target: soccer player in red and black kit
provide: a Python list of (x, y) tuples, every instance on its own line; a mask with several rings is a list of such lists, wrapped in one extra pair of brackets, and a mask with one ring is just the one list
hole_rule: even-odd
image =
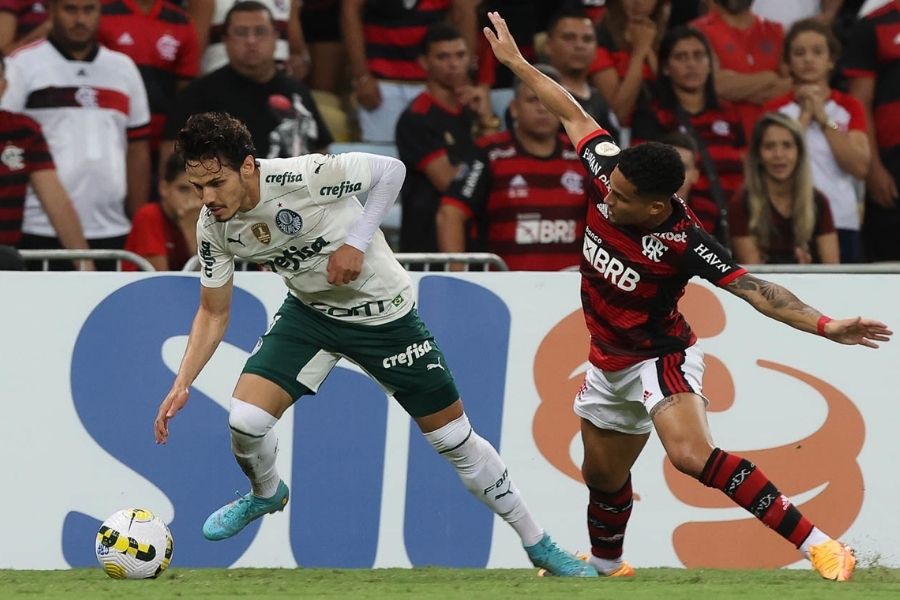
[(524, 61), (498, 12), (488, 14), (496, 30), (483, 30), (497, 57), (538, 94), (545, 107), (559, 116), (592, 178), (596, 199), (588, 209), (582, 265), (582, 303), (591, 339), (590, 364), (583, 387), (575, 399), (575, 411), (581, 418), (584, 452), (583, 475), (590, 492), (587, 521), (592, 548), (591, 564), (608, 576), (631, 576), (634, 570), (622, 558), (623, 539), (632, 505), (631, 468), (654, 427), (673, 466), (704, 484), (720, 490), (798, 548), (824, 578), (839, 581), (850, 579), (856, 560), (850, 548), (819, 530), (749, 461), (714, 446), (706, 418), (706, 400), (701, 394), (703, 355), (690, 328), (676, 306), (690, 277), (698, 275), (744, 299), (762, 314), (808, 333), (817, 333), (839, 343), (872, 347), (891, 338), (892, 332), (881, 322), (860, 318), (832, 320), (804, 303), (783, 287), (754, 277), (731, 260), (725, 249), (699, 227), (696, 217), (675, 194), (684, 177), (683, 165), (673, 147), (651, 142), (621, 151), (565, 90)]

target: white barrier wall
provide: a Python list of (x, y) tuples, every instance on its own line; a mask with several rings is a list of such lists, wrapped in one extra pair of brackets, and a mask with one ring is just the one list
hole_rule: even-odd
[[(178, 366), (196, 306), (199, 284), (193, 275), (0, 273), (2, 352), (0, 363), (0, 448), (6, 459), (4, 494), (0, 495), (0, 568), (54, 569), (93, 564), (94, 533), (101, 520), (117, 509), (136, 505), (157, 512), (172, 526), (175, 566), (284, 566), (386, 567), (426, 565), (524, 567), (528, 563), (512, 530), (467, 495), (449, 467), (433, 454), (402, 411), (350, 365), (340, 364), (317, 396), (304, 398), (279, 422), (279, 467), (293, 494), (289, 507), (225, 542), (207, 543), (199, 532), (205, 516), (247, 486), (228, 449), (227, 405), (242, 364), (286, 294), (278, 276), (256, 273), (237, 273), (231, 326), (224, 342), (195, 385), (187, 408), (172, 422), (170, 444), (155, 446), (151, 423)], [(875, 351), (838, 345), (767, 320), (737, 298), (703, 284), (691, 284), (682, 305), (707, 354), (705, 390), (711, 401), (709, 419), (717, 444), (752, 460), (823, 529), (852, 543), (864, 561), (899, 566), (900, 522), (894, 515), (900, 484), (893, 474), (900, 409), (893, 381), (900, 361), (900, 340)], [(578, 478), (581, 449), (571, 405), (585, 369), (587, 338), (580, 312), (577, 273), (417, 275), (420, 310), (446, 354), (475, 427), (498, 446), (537, 519), (567, 548), (589, 550), (585, 522), (586, 491)], [(774, 567), (800, 564), (795, 550), (724, 497), (673, 471), (653, 437), (632, 473), (637, 499), (626, 539), (626, 557), (636, 566)], [(900, 277), (882, 275), (769, 276), (833, 317), (863, 314), (899, 327)]]

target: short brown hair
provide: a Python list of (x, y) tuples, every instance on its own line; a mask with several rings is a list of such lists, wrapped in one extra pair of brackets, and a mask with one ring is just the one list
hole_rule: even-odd
[(800, 34), (806, 32), (813, 32), (821, 34), (826, 40), (831, 60), (836, 61), (840, 57), (841, 49), (841, 45), (830, 26), (816, 19), (802, 19), (794, 23), (788, 31), (785, 37), (782, 48), (782, 63), (789, 64), (790, 57), (790, 47), (795, 38)]

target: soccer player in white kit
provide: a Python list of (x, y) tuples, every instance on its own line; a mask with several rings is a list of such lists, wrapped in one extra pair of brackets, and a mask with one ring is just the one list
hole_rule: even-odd
[[(204, 203), (197, 226), (201, 276), (200, 303), (174, 384), (161, 405), (154, 425), (157, 443), (165, 443), (169, 435), (168, 422), (186, 405), (190, 387), (223, 338), (229, 318), (235, 257), (263, 265), (282, 276), (290, 293), (244, 367), (233, 394), (229, 416), (233, 453), (250, 482), (251, 492), (214, 512), (203, 526), (204, 536), (211, 540), (227, 539), (261, 516), (284, 509), (290, 492), (275, 468), (277, 441), (272, 428), (287, 408), (303, 395), (314, 393), (342, 356), (356, 363), (381, 384), (414, 419), (428, 442), (453, 465), (467, 489), (516, 530), (532, 563), (558, 576), (597, 577), (596, 568), (560, 549), (534, 520), (496, 450), (475, 432), (469, 422), (449, 369), (428, 367), (447, 364), (436, 341), (418, 317), (409, 276), (395, 258), (378, 226), (399, 192), (406, 171), (401, 161), (364, 152), (262, 160), (256, 158), (250, 133), (242, 122), (224, 113), (204, 113), (191, 117), (178, 135), (176, 149), (185, 156), (187, 176)], [(368, 191), (365, 209), (355, 196)]]

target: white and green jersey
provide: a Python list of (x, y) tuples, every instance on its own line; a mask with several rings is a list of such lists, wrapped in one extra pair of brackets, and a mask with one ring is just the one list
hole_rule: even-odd
[(258, 160), (260, 175), (260, 201), (252, 210), (238, 213), (228, 222), (217, 222), (204, 206), (197, 225), (198, 252), (201, 263), (201, 284), (208, 287), (221, 287), (233, 276), (235, 257), (264, 265), (283, 278), (291, 293), (305, 304), (337, 320), (372, 325), (389, 322), (405, 315), (413, 306), (413, 291), (409, 275), (396, 260), (381, 231), (373, 226), (374, 234), (367, 248), (361, 273), (355, 281), (339, 286), (327, 282), (327, 266), (330, 254), (346, 243), (349, 231), (360, 219), (364, 210), (355, 195), (369, 190), (374, 184), (371, 163), (393, 160), (361, 153), (348, 153), (335, 155), (312, 154), (294, 158)]

